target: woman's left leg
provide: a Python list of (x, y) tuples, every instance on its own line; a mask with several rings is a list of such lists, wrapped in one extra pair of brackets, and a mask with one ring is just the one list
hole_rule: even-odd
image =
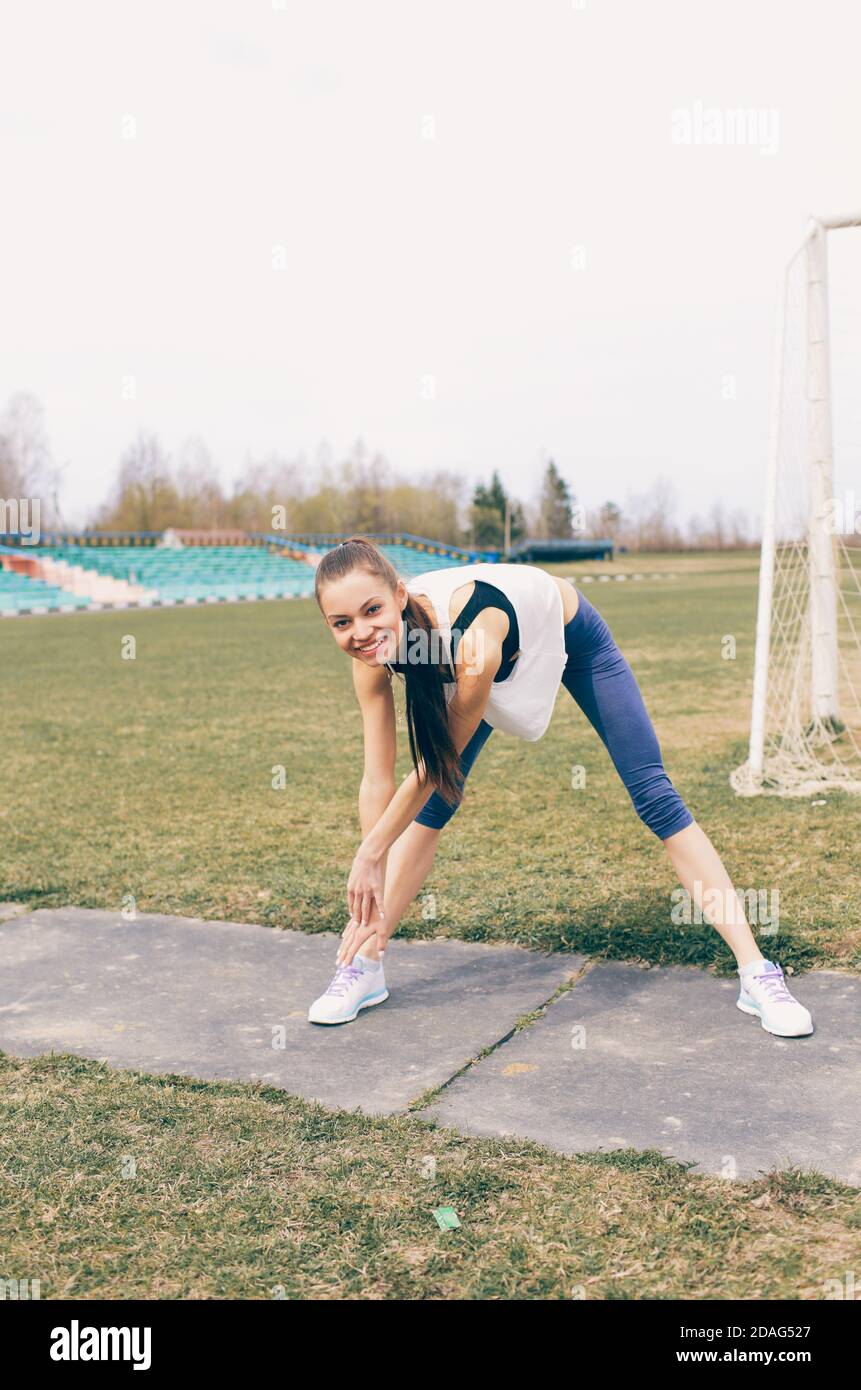
[[(681, 882), (706, 919), (713, 925), (733, 952), (739, 968), (763, 958), (763, 952), (756, 942), (746, 918), (743, 903), (710, 839), (697, 822), (693, 821), (690, 825), (664, 840), (664, 846)], [(708, 895), (704, 904), (702, 895)]]
[(564, 629), (568, 658), (562, 681), (602, 739), (640, 817), (663, 844), (683, 886), (733, 952), (740, 968), (763, 957), (748, 924), (742, 902), (708, 836), (699, 826), (665, 772), (658, 740), (633, 673), (603, 618), (578, 589), (580, 602), (577, 612)]

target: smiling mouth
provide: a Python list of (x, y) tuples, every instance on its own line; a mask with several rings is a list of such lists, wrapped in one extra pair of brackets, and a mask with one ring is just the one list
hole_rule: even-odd
[(358, 647), (354, 649), (364, 654), (370, 654), (377, 650), (384, 642), (385, 638), (381, 637), (371, 644), (367, 646)]

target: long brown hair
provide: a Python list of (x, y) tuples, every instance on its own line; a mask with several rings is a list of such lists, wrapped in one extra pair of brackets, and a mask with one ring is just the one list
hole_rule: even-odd
[[(431, 641), (432, 625), (425, 611), (410, 593), (403, 611), (406, 645), (413, 630), (425, 633), (422, 644), (429, 657), (427, 661), (408, 661), (397, 669), (404, 679), (408, 735), (411, 759), (419, 777), (419, 757), (423, 763), (425, 772), (424, 785), (429, 784), (451, 803), (459, 801), (462, 791), (463, 770), (460, 757), (452, 741), (448, 720), (444, 687), (446, 673), (453, 679), (454, 674), (449, 667), (430, 660), (430, 654), (437, 648)], [(397, 571), (375, 544), (365, 536), (353, 535), (323, 556), (316, 570), (315, 596), (322, 613), (320, 594), (325, 585), (360, 568), (379, 578), (394, 592), (399, 578)]]

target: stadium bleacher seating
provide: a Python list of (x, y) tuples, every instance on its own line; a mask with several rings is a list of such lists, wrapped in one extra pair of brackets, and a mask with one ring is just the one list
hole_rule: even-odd
[[(194, 603), (254, 599), (272, 599), (314, 596), (315, 559), (336, 543), (334, 538), (314, 538), (314, 545), (289, 541), (294, 553), (266, 544), (201, 544), (169, 545), (80, 543), (53, 538), (57, 543), (42, 544), (28, 553), (42, 576), (22, 572), (21, 551), (0, 546), (0, 604), (0, 616), (32, 612), (125, 606), (129, 603)], [(378, 547), (405, 580), (426, 570), (464, 565), (469, 558), (465, 553), (437, 554), (435, 542), (387, 543), (381, 538)]]
[[(314, 595), (314, 566), (262, 546), (187, 546), (180, 548), (145, 546), (48, 545), (40, 547), (39, 554), (133, 583), (155, 593), (161, 602), (196, 602), (221, 599), (305, 597)], [(405, 545), (379, 545), (401, 576), (408, 577), (426, 570), (460, 564), (458, 559), (430, 554)]]
[(75, 609), (88, 607), (90, 600), (86, 597), (74, 595), (41, 580), (0, 568), (0, 613), (22, 613), (55, 609)]
[(267, 598), (300, 596), (313, 592), (313, 566), (254, 546), (210, 546), (174, 548), (160, 547), (54, 545), (40, 548), (41, 554), (135, 584), (154, 592), (161, 601), (194, 601), (256, 597)]
[(429, 553), (405, 545), (393, 544), (380, 544), (378, 547), (402, 577), (408, 578), (426, 571), (463, 565), (464, 561), (453, 557)]

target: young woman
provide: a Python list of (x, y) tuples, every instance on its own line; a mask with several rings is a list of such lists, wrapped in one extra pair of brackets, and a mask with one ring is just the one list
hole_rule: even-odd
[[(788, 991), (780, 966), (763, 957), (745, 917), (743, 905), (707, 835), (696, 822), (664, 770), (658, 741), (633, 673), (600, 614), (574, 585), (535, 566), (482, 563), (429, 571), (404, 582), (380, 550), (366, 537), (354, 536), (323, 556), (316, 572), (315, 597), (334, 640), (352, 660), (354, 685), (364, 723), (364, 771), (358, 797), (363, 838), (350, 872), (347, 895), (350, 916), (337, 956), (338, 967), (329, 988), (309, 1007), (309, 1022), (344, 1023), (388, 997), (381, 955), (432, 866), (441, 831), (458, 809), (468, 772), (495, 727), (534, 742), (546, 731), (561, 681), (600, 735), (641, 819), (663, 843), (682, 885), (735, 954), (740, 978), (739, 1010), (759, 1016), (764, 1029), (783, 1037), (806, 1035), (814, 1030), (810, 1014)], [(394, 671), (403, 676), (412, 773), (395, 788), (396, 718), (391, 682)]]

